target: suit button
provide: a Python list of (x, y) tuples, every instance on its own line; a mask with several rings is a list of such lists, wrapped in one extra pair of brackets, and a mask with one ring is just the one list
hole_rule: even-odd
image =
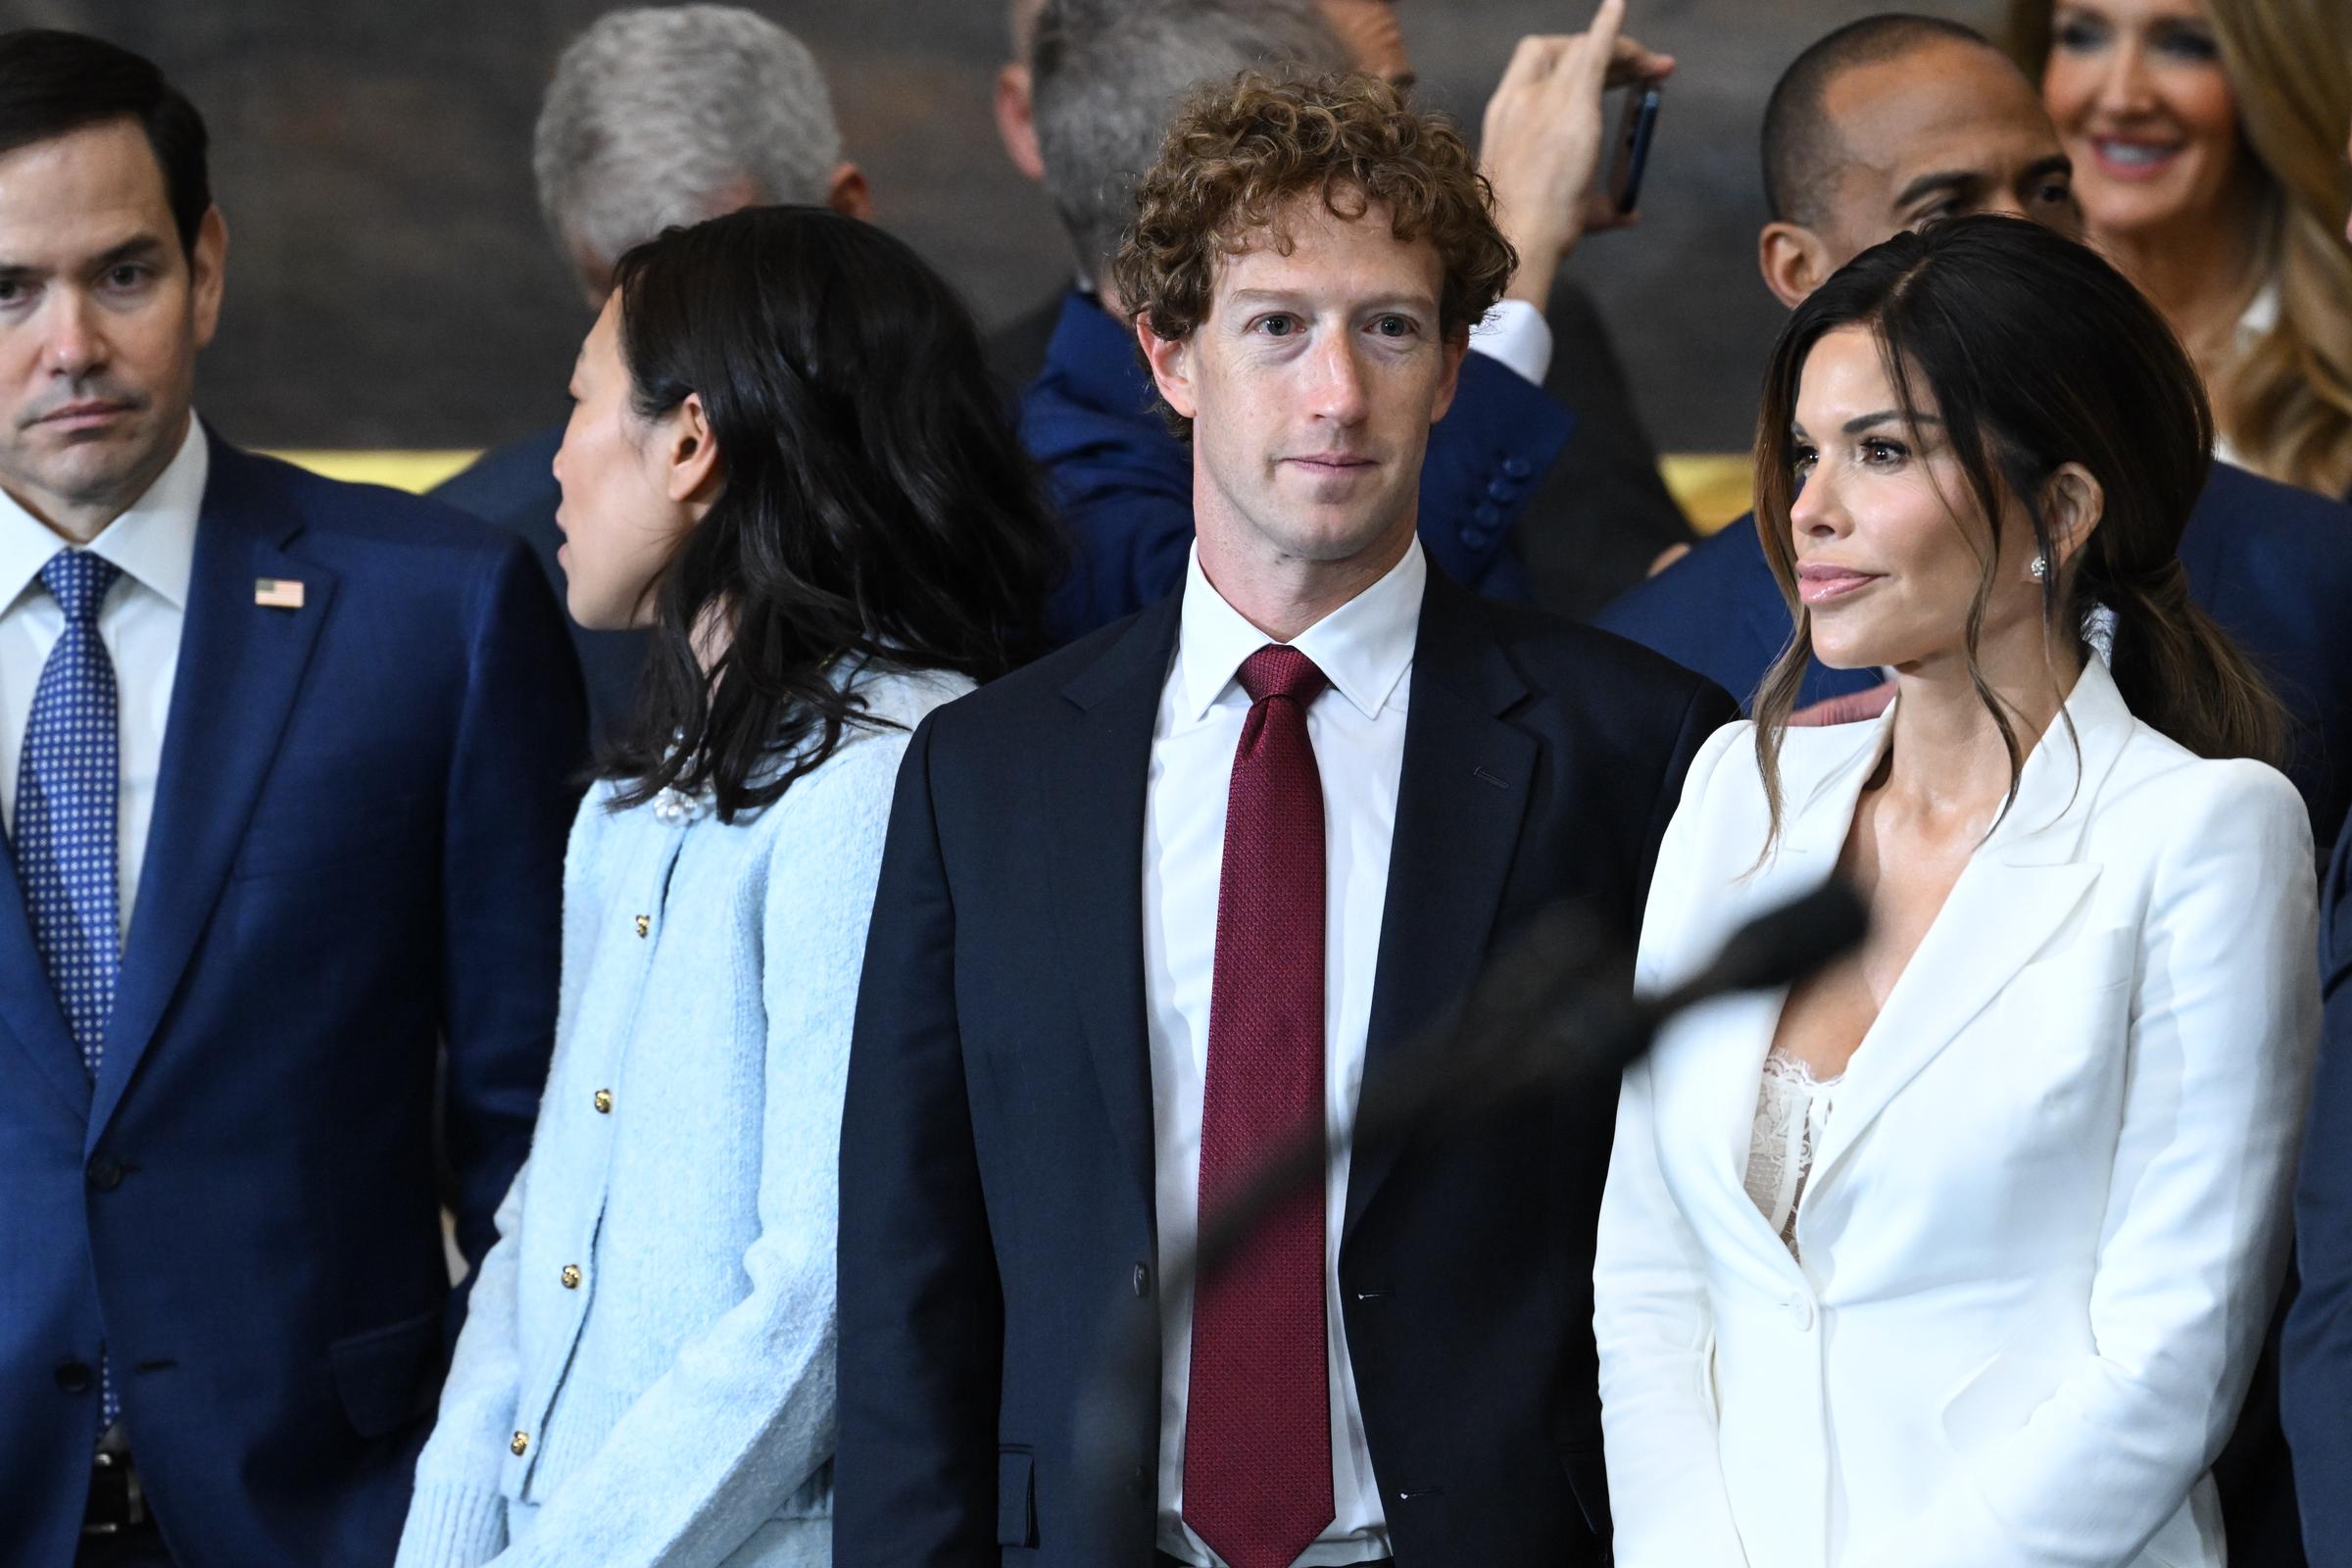
[(578, 1288), (582, 1277), (581, 1271), (577, 1265), (566, 1265), (561, 1271), (560, 1278), (564, 1287), (568, 1290)]
[(56, 1386), (66, 1393), (78, 1395), (88, 1391), (93, 1384), (93, 1374), (90, 1365), (74, 1360), (58, 1363), (54, 1371)]
[(517, 1431), (513, 1435), (510, 1445), (511, 1453), (519, 1457), (525, 1453), (529, 1446), (530, 1440), (527, 1433)]
[(87, 1168), (86, 1176), (89, 1186), (98, 1192), (113, 1192), (121, 1186), (125, 1173), (124, 1167), (113, 1159), (104, 1155), (93, 1159)]
[(1139, 1262), (1133, 1266), (1131, 1282), (1134, 1295), (1140, 1298), (1147, 1297), (1150, 1289), (1150, 1271), (1144, 1263)]
[(1502, 520), (1500, 512), (1492, 504), (1482, 503), (1473, 511), (1473, 517), (1482, 529), (1490, 532), (1498, 526)]
[(599, 1089), (594, 1093), (593, 1102), (596, 1111), (602, 1114), (610, 1114), (612, 1108), (613, 1097), (609, 1090)]
[(1486, 492), (1492, 500), (1498, 503), (1510, 500), (1516, 493), (1516, 486), (1508, 480), (1497, 479), (1490, 482)]
[(1788, 1298), (1785, 1304), (1789, 1319), (1800, 1332), (1809, 1332), (1814, 1323), (1814, 1312), (1811, 1302), (1800, 1297), (1793, 1297)]
[(1500, 466), (1504, 473), (1515, 479), (1525, 479), (1531, 471), (1531, 465), (1524, 459), (1514, 456), (1505, 458)]
[(637, 935), (642, 939), (648, 937), (650, 933), (650, 914), (641, 913), (634, 916), (634, 927)]

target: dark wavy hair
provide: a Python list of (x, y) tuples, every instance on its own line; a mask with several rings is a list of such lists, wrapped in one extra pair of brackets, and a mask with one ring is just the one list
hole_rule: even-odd
[(1916, 440), (1919, 412), (1937, 413), (1967, 484), (1968, 527), (1986, 529), (1980, 581), (1964, 626), (1969, 674), (2009, 752), (2012, 802), (2025, 758), (2014, 729), (1977, 665), (1980, 633), (1992, 590), (2008, 500), (2024, 514), (2038, 551), (2057, 560), (2041, 498), (2059, 466), (2080, 463), (2104, 490), (2104, 514), (2068, 567), (2042, 579), (2044, 625), (2089, 657), (2082, 632), (2094, 606), (2114, 612), (2111, 673), (2132, 713), (2199, 756), (2284, 760), (2285, 712), (2250, 661), (2192, 599), (2178, 545), (2212, 468), (2213, 418), (2194, 366), (2157, 310), (2099, 254), (2037, 224), (2005, 216), (1971, 216), (1899, 234), (1856, 257), (1797, 307), (1779, 338), (1765, 379), (1756, 449), (1756, 527), (1794, 621), (1791, 639), (1764, 678), (1754, 704), (1755, 741), (1777, 838), (1782, 808), (1777, 765), (1781, 743), (1812, 654), (1808, 614), (1796, 596), (1790, 515), (1795, 496), (1793, 422), (1801, 374), (1816, 343), (1831, 330), (1861, 323), (1874, 331), (1897, 406)]
[[(976, 325), (954, 292), (909, 247), (877, 228), (816, 208), (768, 206), (669, 229), (616, 263), (619, 341), (637, 417), (655, 419), (699, 394), (719, 453), (720, 490), (652, 585), (653, 642), (631, 710), (596, 762), (599, 776), (625, 780), (614, 808), (645, 803), (665, 787), (710, 791), (722, 821), (766, 806), (830, 756), (851, 724), (869, 723), (853, 683), (869, 665), (950, 670), (986, 682), (1043, 649), (1044, 599), (1063, 568), (1063, 544), (984, 363)], [(706, 670), (696, 641), (715, 621), (725, 628), (724, 648)]]

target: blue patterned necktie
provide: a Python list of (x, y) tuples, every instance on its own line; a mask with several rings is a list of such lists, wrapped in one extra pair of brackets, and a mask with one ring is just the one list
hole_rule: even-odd
[[(14, 825), (16, 858), (36, 949), (87, 1071), (95, 1078), (114, 1003), (120, 956), (117, 829), (119, 761), (118, 692), (115, 671), (96, 625), (99, 609), (121, 568), (101, 557), (69, 548), (52, 557), (38, 575), (64, 612), (65, 627), (45, 662), (33, 696), (21, 758)], [(102, 1355), (102, 1406), (105, 1424), (114, 1423), (121, 1408)]]

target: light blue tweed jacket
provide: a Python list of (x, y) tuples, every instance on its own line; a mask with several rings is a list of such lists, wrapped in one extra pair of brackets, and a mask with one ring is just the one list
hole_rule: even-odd
[(559, 1040), (529, 1159), (498, 1212), (499, 1241), (483, 1261), (401, 1540), (399, 1568), (550, 1565), (776, 1568), (829, 1564), (835, 1392), (838, 1130), (856, 997), (897, 768), (914, 723), (970, 685), (957, 676), (886, 673), (859, 682), (868, 711), (904, 728), (851, 728), (834, 756), (752, 819), (668, 821), (651, 805), (612, 813), (603, 784), (581, 806), (566, 855)]

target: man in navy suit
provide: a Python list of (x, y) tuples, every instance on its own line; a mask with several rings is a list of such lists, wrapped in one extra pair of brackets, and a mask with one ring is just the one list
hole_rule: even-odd
[[(820, 204), (861, 220), (870, 214), (866, 177), (842, 156), (842, 140), (822, 73), (804, 45), (776, 24), (740, 7), (701, 6), (661, 9), (639, 6), (609, 13), (572, 41), (558, 63), (535, 128), (533, 160), (544, 217), (594, 316), (611, 290), (612, 267), (625, 251), (673, 223), (694, 221), (765, 201)], [(433, 497), (514, 533), (528, 543), (559, 599), (564, 593), (556, 514), (562, 496), (550, 469), (564, 433), (560, 423), (493, 449), (432, 492)], [(592, 731), (600, 736), (625, 714), (648, 645), (647, 632), (589, 629), (572, 623), (569, 632), (587, 684)]]
[(0, 34), (0, 773), (9, 848), (0, 882), (0, 1564), (265, 1568), (390, 1562), (457, 1316), (440, 1225), (435, 1121), (454, 1171), (459, 1245), (470, 1262), (491, 1244), (493, 1211), (523, 1157), (553, 1042), (561, 858), (584, 727), (579, 684), (551, 594), (523, 545), (428, 502), (322, 480), (235, 449), (192, 416), (193, 368), (221, 306), (226, 229), (210, 198), (203, 121), (146, 60), (71, 32)]
[[(906, 755), (871, 925), (843, 1132), (836, 1555), (844, 1564), (1079, 1568), (1381, 1562), (1529, 1568), (1604, 1562), (1609, 1531), (1592, 1328), (1592, 1246), (1614, 1118), (1615, 1079), (1547, 1091), (1344, 1154), (1199, 1293), (1178, 1272), (1197, 1223), (1296, 1131), (1332, 1138), (1368, 1096), (1410, 1073), (1415, 1036), (1457, 1018), (1471, 980), (1537, 911), (1573, 898), (1630, 948), (1658, 846), (1694, 750), (1736, 710), (1720, 689), (1616, 638), (1457, 587), (1416, 535), (1425, 445), (1461, 373), (1469, 329), (1502, 286), (1468, 149), (1378, 81), (1255, 87), (1197, 99), (1139, 196), (1160, 244), (1130, 244), (1116, 266), (1160, 395), (1190, 435), (1195, 526), (1176, 594), (931, 715)], [(1338, 122), (1366, 162), (1267, 156), (1299, 123)], [(1352, 202), (1353, 179), (1435, 193), (1446, 221)], [(1186, 132), (1240, 152), (1205, 191), (1187, 180)], [(1544, 69), (1590, 69), (1589, 41), (1550, 42)], [(1236, 190), (1262, 174), (1269, 210), (1244, 216)]]
[(2288, 1316), (2281, 1349), (2280, 1411), (2290, 1441), (2307, 1552), (2314, 1568), (2348, 1568), (2352, 1560), (2352, 1142), (2344, 1132), (2352, 1123), (2352, 825), (2347, 825), (2321, 888), (2321, 971), (2326, 1011), (2321, 1052), (2296, 1196), (2296, 1239), (2300, 1288)]
[[(1086, 284), (1066, 295), (1042, 372), (1022, 397), (1022, 438), (1048, 473), (1077, 543), (1075, 569), (1053, 607), (1056, 631), (1073, 638), (1157, 601), (1180, 583), (1193, 529), (1191, 458), (1160, 419), (1106, 267), (1132, 215), (1135, 180), (1156, 152), (1169, 111), (1195, 81), (1255, 66), (1319, 71), (1350, 63), (1312, 0), (1275, 0), (1256, 8), (1183, 3), (1140, 7), (1049, 3), (1038, 24), (1032, 86), (1034, 124), (1046, 175)], [(1574, 78), (1536, 77), (1525, 63), (1564, 40), (1528, 39), (1488, 108), (1485, 156), (1519, 267), (1495, 314), (1474, 336), (1451, 412), (1431, 434), (1421, 487), (1421, 539), (1432, 560), (1453, 578), (1485, 594), (1526, 598), (1526, 578), (1510, 545), (1513, 527), (1568, 439), (1573, 420), (1543, 388), (1553, 347), (1543, 310), (1557, 267), (1586, 231), (1611, 220), (1587, 192), (1599, 156), (1603, 84), (1663, 75), (1671, 63), (1618, 40), (1612, 12), (1591, 73)]]
[[(1852, 257), (1907, 226), (1966, 212), (2003, 212), (2078, 233), (2070, 165), (2034, 87), (2009, 60), (1968, 27), (1937, 19), (1885, 15), (1850, 24), (1806, 49), (1785, 74), (1768, 104), (1763, 140), (1768, 202), (1774, 215), (1760, 234), (1759, 255), (1766, 285), (1792, 307)], [(2311, 809), (2315, 841), (2325, 852), (2352, 802), (2352, 509), (2218, 463), (2180, 544), (2195, 598), (2259, 662), (2298, 724), (2290, 771)], [(1790, 637), (1792, 622), (1749, 515), (1697, 544), (1687, 557), (1609, 605), (1597, 623), (1660, 652), (1748, 700)], [(2290, 1568), (2299, 1560), (2294, 1486), (2278, 1424), (2277, 1338), (2272, 1336), (2234, 1434), (2215, 1468), (2233, 1559)], [(1891, 689), (1878, 670), (1834, 670), (1814, 660), (1798, 698), (1823, 722), (1879, 710)]]
[[(1791, 307), (1853, 256), (1906, 226), (1962, 212), (2006, 212), (2079, 234), (2069, 162), (2033, 84), (1987, 42), (1958, 24), (1914, 17), (1875, 17), (1847, 25), (1806, 50), (1776, 86), (1764, 127), (1768, 198), (1774, 216), (1759, 237), (1764, 282)], [(2310, 808), (2316, 844), (2325, 852), (2352, 804), (2352, 508), (2218, 463), (2180, 546), (2194, 597), (2259, 663), (2297, 723), (2290, 772)], [(1792, 622), (1748, 515), (1699, 543), (1679, 563), (1616, 599), (1596, 621), (1707, 675), (1746, 701), (1789, 638)], [(1802, 706), (1850, 699), (1843, 711), (1856, 714), (1889, 690), (1879, 670), (1833, 670), (1815, 661), (1798, 697)]]

